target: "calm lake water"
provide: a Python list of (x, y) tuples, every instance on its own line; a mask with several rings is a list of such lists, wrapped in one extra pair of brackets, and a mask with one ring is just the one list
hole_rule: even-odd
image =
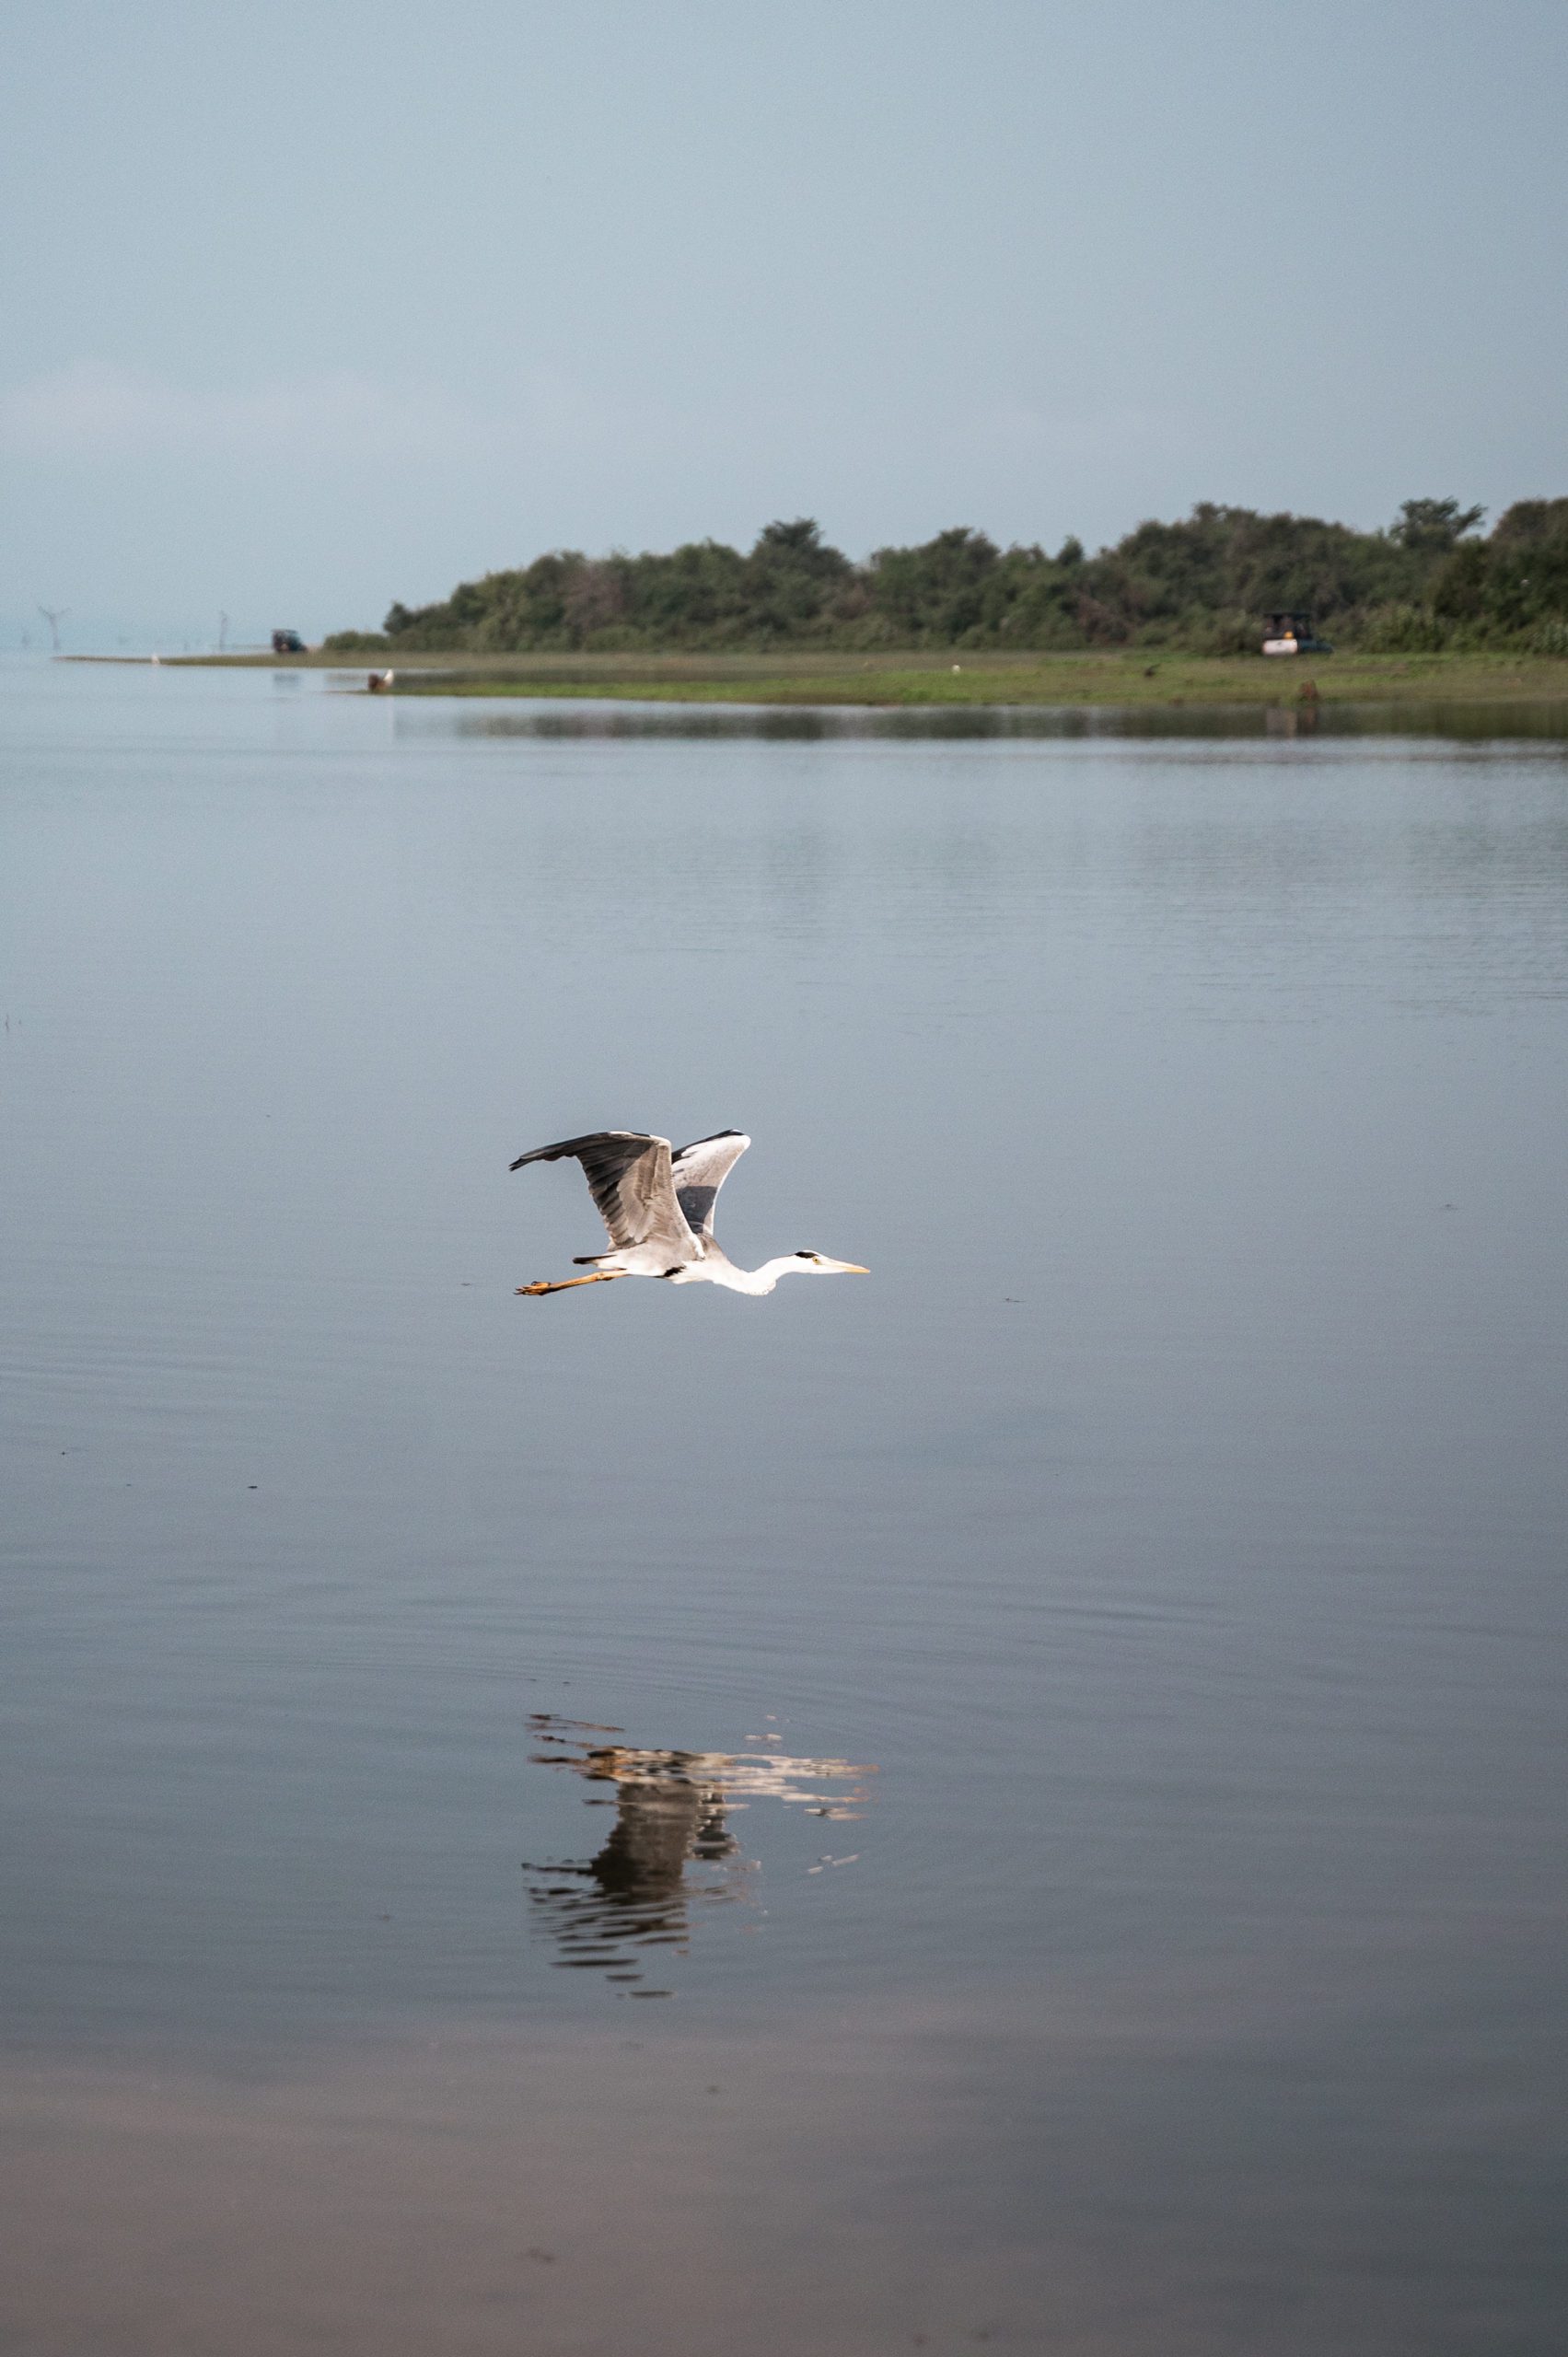
[[(1555, 2357), (1564, 2345), (1564, 1641), (1568, 1634), (1568, 749), (1560, 741), (1330, 737), (824, 731), (342, 694), (318, 678), (14, 666), (0, 673), (0, 1052), (5, 1397), (0, 2181), (10, 2219), (0, 2339), (17, 2352), (764, 2357), (1009, 2347), (1075, 2357)], [(753, 1135), (720, 1203), (719, 1236), (744, 1264), (807, 1247), (873, 1269), (750, 1299), (633, 1283), (519, 1301), (601, 1238), (575, 1165), (506, 1171), (524, 1149), (599, 1126)]]

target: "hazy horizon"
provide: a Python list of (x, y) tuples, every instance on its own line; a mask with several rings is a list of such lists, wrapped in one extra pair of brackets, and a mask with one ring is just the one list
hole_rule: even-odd
[(8, 338), (0, 372), (0, 645), (49, 643), (38, 604), (69, 608), (66, 647), (216, 637), (361, 625), (552, 547), (658, 549), (709, 536), (746, 546), (770, 518), (808, 514), (851, 555), (970, 523), (1005, 542), (1107, 544), (1145, 517), (1179, 517), (1202, 498), (1380, 527), (1407, 497), (1454, 495), (1489, 509), (1562, 491), (1564, 173), (1555, 120), (1568, 61), (1568, 15), (1536, 0), (1493, 14), (1394, 0), (1373, 17), (1337, 0), (1303, 17), (1202, 0), (1177, 15), (1138, 0), (1110, 17), (1003, 0), (957, 13), (921, 0), (738, 18), (705, 0), (660, 19), (473, 2), (442, 35), (404, 0), (215, 16), (180, 0), (134, 14), (70, 1), (9, 26), (0, 168), (17, 236), (0, 263)]

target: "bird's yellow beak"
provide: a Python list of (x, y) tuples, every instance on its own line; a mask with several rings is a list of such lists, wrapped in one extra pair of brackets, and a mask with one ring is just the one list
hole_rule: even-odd
[(840, 1263), (839, 1268), (839, 1272), (847, 1273), (871, 1273), (869, 1269), (860, 1264)]

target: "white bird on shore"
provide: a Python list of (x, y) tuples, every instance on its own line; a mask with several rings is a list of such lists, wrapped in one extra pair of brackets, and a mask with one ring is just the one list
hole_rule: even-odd
[(579, 1160), (614, 1248), (607, 1254), (579, 1257), (575, 1264), (593, 1270), (590, 1275), (517, 1287), (521, 1295), (540, 1295), (625, 1276), (646, 1276), (676, 1283), (714, 1283), (749, 1295), (767, 1295), (785, 1273), (869, 1273), (865, 1268), (806, 1250), (781, 1257), (749, 1271), (730, 1262), (713, 1237), (713, 1215), (717, 1191), (750, 1141), (744, 1133), (727, 1130), (672, 1152), (668, 1140), (647, 1133), (608, 1132), (588, 1134), (526, 1153), (509, 1166), (514, 1172), (530, 1163), (572, 1158)]

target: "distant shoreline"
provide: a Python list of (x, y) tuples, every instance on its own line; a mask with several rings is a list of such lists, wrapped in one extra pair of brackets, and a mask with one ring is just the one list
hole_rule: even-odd
[[(1501, 654), (1342, 655), (1317, 657), (1209, 657), (1141, 650), (1018, 656), (904, 651), (867, 656), (805, 649), (777, 654), (542, 655), (393, 654), (391, 694), (443, 697), (595, 698), (705, 704), (826, 705), (881, 707), (1177, 705), (1425, 704), (1443, 703), (1568, 704), (1568, 658)], [(386, 658), (314, 652), (292, 658), (259, 654), (161, 656), (162, 668), (226, 668), (329, 671), (364, 679), (387, 668)], [(125, 656), (68, 659), (125, 661)]]

